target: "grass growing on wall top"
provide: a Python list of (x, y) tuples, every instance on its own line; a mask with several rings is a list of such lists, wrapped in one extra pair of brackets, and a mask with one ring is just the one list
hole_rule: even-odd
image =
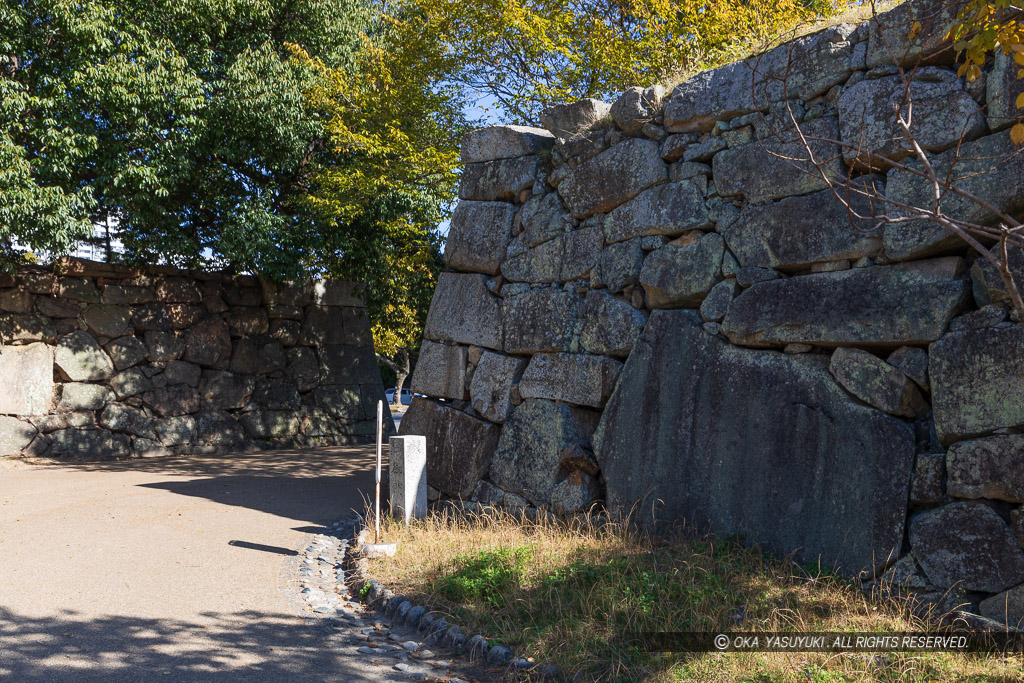
[(535, 522), (501, 512), (461, 517), (439, 510), (407, 529), (391, 519), (381, 527), (387, 540), (399, 542), (395, 558), (371, 561), (369, 573), (393, 591), (446, 616), (469, 636), (480, 634), (542, 664), (554, 663), (574, 681), (749, 681), (757, 683), (867, 681), (1021, 681), (1022, 657), (933, 653), (709, 653), (664, 655), (634, 651), (613, 639), (623, 633), (736, 630), (904, 632), (926, 629), (929, 622), (913, 616), (906, 604), (872, 602), (848, 582), (822, 571), (771, 558), (754, 547), (712, 537), (678, 537), (667, 540), (648, 539), (613, 525), (564, 524), (547, 521)]

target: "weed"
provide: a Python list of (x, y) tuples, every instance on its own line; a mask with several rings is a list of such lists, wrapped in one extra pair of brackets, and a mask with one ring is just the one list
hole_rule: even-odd
[(457, 569), (437, 579), (435, 589), (447, 598), (458, 601), (480, 600), (493, 606), (501, 606), (507, 603), (512, 591), (520, 587), (526, 572), (526, 567), (532, 555), (532, 548), (524, 546), (479, 551), (473, 554), (459, 554), (454, 558), (453, 563)]

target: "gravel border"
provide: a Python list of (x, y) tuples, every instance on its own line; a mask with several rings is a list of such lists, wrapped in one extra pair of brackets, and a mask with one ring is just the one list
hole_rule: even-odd
[(318, 630), (331, 633), (331, 643), (343, 653), (360, 659), (365, 671), (383, 681), (407, 680), (458, 683), (495, 680), (494, 672), (480, 667), (487, 662), (474, 662), (450, 652), (435, 640), (426, 639), (407, 619), (386, 618), (359, 600), (359, 592), (366, 581), (348, 570), (354, 561), (350, 548), (358, 545), (356, 532), (362, 525), (361, 517), (353, 514), (342, 517), (327, 525), (325, 531), (311, 536), (309, 543), (285, 566), (297, 584), (290, 597), (304, 615), (315, 618)]

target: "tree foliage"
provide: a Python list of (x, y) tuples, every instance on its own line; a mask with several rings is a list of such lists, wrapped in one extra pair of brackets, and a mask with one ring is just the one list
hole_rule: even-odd
[(4, 62), (0, 78), (0, 153), (6, 170), (0, 177), (0, 230), (34, 249), (62, 253), (96, 220), (110, 216), (117, 219), (129, 260), (150, 262), (162, 259), (184, 266), (199, 266), (204, 258), (263, 272), (293, 274), (299, 271), (311, 234), (301, 203), (311, 179), (327, 160), (320, 153), (326, 138), (325, 124), (303, 95), (318, 73), (293, 55), (294, 45), (334, 69), (352, 69), (368, 14), (358, 0), (89, 0), (2, 0), (0, 7), (0, 53)]
[(494, 98), (507, 120), (534, 124), (545, 106), (586, 97), (609, 98), (634, 85), (646, 86), (669, 81), (683, 72), (697, 70), (728, 61), (771, 40), (802, 21), (846, 7), (846, 0), (722, 0), (714, 2), (691, 0), (485, 0), (467, 3), (456, 0), (410, 0), (423, 12), (423, 32), (437, 35), (456, 66), (451, 79), (476, 95)]
[(431, 34), (420, 31), (421, 16), (415, 7), (400, 4), (390, 7), (380, 4), (363, 38), (357, 70), (330, 69), (315, 60), (311, 65), (323, 73), (316, 86), (306, 93), (314, 107), (325, 114), (333, 162), (318, 174), (306, 202), (321, 220), (336, 227), (337, 235), (321, 265), (327, 272), (368, 283), (368, 301), (374, 321), (375, 344), (379, 353), (390, 358), (400, 350), (417, 346), (440, 266), (441, 240), (437, 229), (456, 190), (459, 143), (468, 129), (459, 90), (443, 83), (451, 65)]
[[(1008, 56), (1012, 56), (1015, 64), (1019, 67), (1017, 78), (1024, 78), (1024, 10), (1007, 0), (969, 0), (959, 11), (956, 19), (946, 38), (954, 42), (954, 47), (962, 61), (958, 74), (972, 82), (980, 77), (987, 55), (998, 49)], [(1024, 144), (1024, 124), (1018, 122), (1011, 130), (1011, 138), (1016, 145)], [(1017, 109), (1024, 109), (1024, 96), (1019, 96), (1015, 102)]]
[(457, 89), (441, 84), (449, 64), (431, 36), (420, 33), (416, 7), (371, 0), (99, 0), (0, 0), (0, 239), (9, 246), (15, 241), (36, 252), (65, 253), (97, 223), (113, 217), (125, 246), (124, 262), (166, 262), (191, 268), (232, 268), (277, 278), (332, 276), (365, 282), (380, 345), (389, 356), (418, 337), (440, 263), (437, 227), (455, 190), (458, 141), (466, 129)]

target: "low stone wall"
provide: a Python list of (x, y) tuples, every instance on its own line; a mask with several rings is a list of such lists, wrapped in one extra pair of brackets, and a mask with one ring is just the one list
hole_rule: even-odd
[(365, 309), (354, 284), (336, 281), (278, 285), (252, 277), (190, 272), (162, 267), (139, 270), (73, 259), (49, 269), (27, 268), (0, 279), (0, 456), (25, 455), (67, 458), (126, 458), (178, 453), (211, 453), (255, 448), (344, 444), (367, 441), (374, 434), (376, 403), (384, 394)]
[[(680, 84), (667, 98), (661, 88), (631, 89), (611, 105), (589, 100), (548, 111), (545, 130), (495, 126), (470, 133), (463, 146), (465, 168), (445, 255), (449, 267), (436, 288), (412, 389), (432, 398), (415, 400), (402, 424), (402, 433), (427, 435), (432, 495), (574, 515), (595, 503), (655, 526), (677, 524), (744, 536), (779, 554), (829, 566), (952, 607), (961, 603), (1001, 621), (1024, 619), (1024, 327), (1011, 316), (995, 270), (938, 225), (854, 226), (792, 136), (771, 134), (784, 95), (809, 136), (860, 142), (876, 155), (870, 159), (823, 141), (810, 143), (832, 177), (853, 173), (910, 202), (928, 196), (921, 177), (887, 167), (909, 153), (893, 141), (891, 101), (903, 90), (890, 55), (927, 60), (914, 80), (916, 133), (947, 167), (959, 139), (964, 176), (1013, 150), (1006, 128), (1016, 119), (1011, 104), (1020, 90), (1012, 60), (998, 53), (975, 84), (964, 83), (940, 39), (957, 7), (913, 1), (863, 26), (841, 25)], [(967, 188), (1007, 213), (1024, 210), (1024, 160), (1019, 156), (989, 173), (965, 178)], [(994, 218), (975, 207), (951, 203), (948, 209), (985, 222)]]

